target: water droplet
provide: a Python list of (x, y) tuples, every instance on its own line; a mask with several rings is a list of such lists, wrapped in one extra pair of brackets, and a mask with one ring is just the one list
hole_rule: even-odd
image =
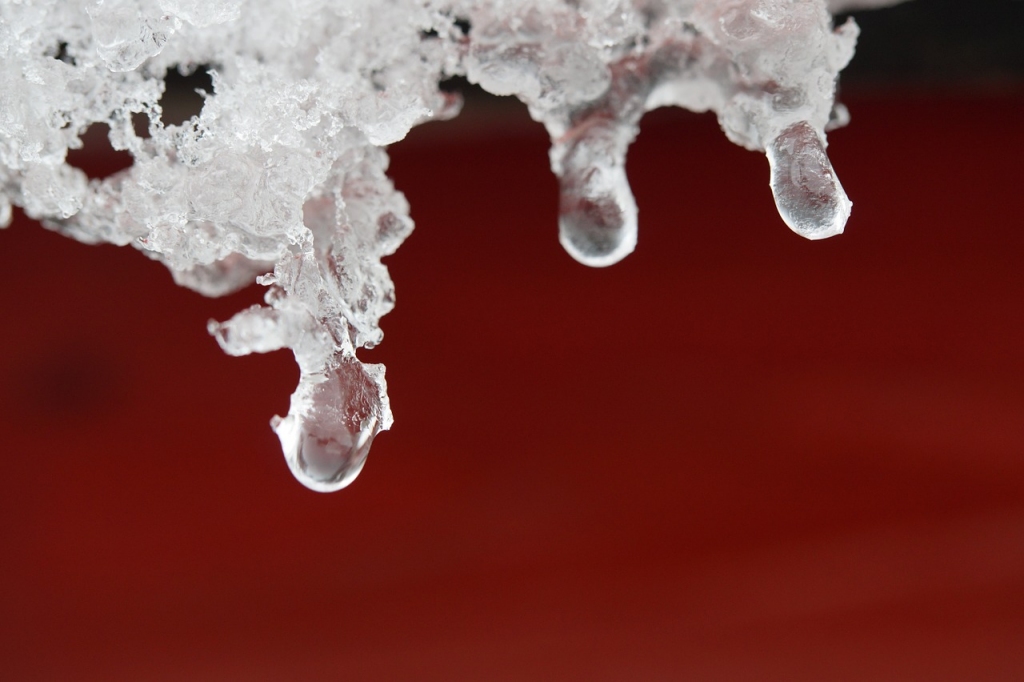
[(368, 366), (350, 358), (324, 376), (303, 376), (292, 400), (291, 410), (286, 418), (275, 420), (274, 427), (281, 440), (287, 462), (293, 474), (305, 486), (318, 492), (331, 492), (343, 488), (353, 481), (363, 468), (373, 439), (377, 433), (390, 425), (390, 412), (386, 405), (382, 386), (383, 378), (378, 366)]
[(842, 233), (849, 216), (852, 205), (836, 176), (826, 153), (822, 139), (808, 122), (798, 122), (785, 129), (768, 147), (766, 151), (771, 170), (771, 186), (780, 215), (792, 230), (808, 239), (822, 239)]
[(634, 250), (637, 238), (637, 208), (625, 172), (625, 155), (629, 142), (635, 135), (635, 127), (612, 118), (585, 121), (577, 125), (568, 142), (556, 146), (554, 153), (561, 158), (556, 167), (560, 180), (560, 201), (559, 222), (560, 242), (569, 254), (578, 261), (588, 266), (601, 267), (616, 263)]
[(587, 266), (601, 267), (615, 264), (635, 249), (637, 235), (637, 208), (622, 168), (593, 167), (583, 172), (563, 175), (561, 182), (559, 226), (561, 244), (572, 257)]

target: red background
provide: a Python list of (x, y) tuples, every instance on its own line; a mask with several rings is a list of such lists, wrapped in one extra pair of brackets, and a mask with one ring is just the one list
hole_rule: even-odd
[(384, 321), (385, 343), (362, 358), (385, 363), (397, 423), (375, 443), (367, 467), (350, 489), (329, 496), (310, 492), (291, 479), (267, 420), (284, 411), (298, 374), (288, 353), (235, 359), (222, 354), (204, 326), (260, 299), (258, 286), (227, 299), (209, 300), (174, 286), (165, 268), (128, 249), (84, 246), (32, 225), (22, 215), (0, 238), (3, 316), (0, 357), (0, 675), (4, 680), (1019, 680), (1024, 678), (1024, 226), (1021, 214), (1024, 100), (1016, 97), (901, 97), (851, 99), (852, 126), (831, 135), (830, 155), (855, 207), (845, 235), (816, 244), (791, 235), (774, 212), (765, 158), (728, 144), (712, 117), (663, 110), (647, 116), (628, 163), (642, 221), (638, 251), (612, 269), (588, 270), (563, 254), (556, 238), (557, 185), (547, 169), (546, 137), (521, 109), (471, 101), (465, 120), (425, 126), (393, 149), (393, 177), (411, 201), (418, 229), (389, 262), (399, 305)]

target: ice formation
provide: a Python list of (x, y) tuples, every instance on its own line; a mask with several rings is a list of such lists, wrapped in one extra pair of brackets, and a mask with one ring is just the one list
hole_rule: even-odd
[[(592, 266), (611, 265), (633, 250), (637, 236), (637, 208), (625, 175), (625, 156), (644, 112), (667, 104), (716, 113), (727, 137), (739, 145), (768, 153), (773, 193), (784, 222), (812, 240), (841, 233), (851, 206), (827, 158), (825, 131), (846, 121), (845, 110), (833, 102), (837, 75), (852, 57), (858, 29), (852, 20), (834, 28), (830, 11), (859, 3), (816, 0), (31, 0), (0, 0), (0, 226), (9, 224), (12, 203), (50, 228), (84, 242), (131, 245), (168, 266), (179, 284), (214, 297), (257, 282), (267, 287), (266, 304), (241, 311), (226, 322), (211, 322), (210, 331), (232, 356), (290, 347), (302, 372), (287, 416), (272, 420), (291, 470), (304, 485), (321, 492), (340, 489), (359, 474), (374, 436), (392, 424), (383, 366), (360, 363), (355, 350), (380, 342), (379, 319), (393, 307), (393, 285), (380, 259), (394, 251), (413, 228), (406, 202), (389, 181), (387, 148), (420, 122), (456, 115), (460, 102), (439, 90), (439, 81), (459, 74), (493, 94), (518, 96), (551, 135), (551, 167), (560, 179), (559, 239), (573, 258)], [(178, 126), (162, 121), (160, 102), (168, 69), (191, 70), (208, 64), (214, 82), (200, 114)], [(132, 153), (133, 166), (102, 180), (90, 180), (65, 159), (93, 123), (108, 123), (112, 147)], [(136, 134), (131, 118), (143, 114), (149, 118), (148, 136)]]

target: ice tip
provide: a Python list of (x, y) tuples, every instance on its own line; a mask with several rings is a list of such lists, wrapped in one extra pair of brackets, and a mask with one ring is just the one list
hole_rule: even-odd
[(591, 267), (607, 267), (620, 261), (635, 250), (637, 239), (637, 207), (622, 168), (607, 169), (595, 168), (582, 173), (563, 176), (561, 185), (559, 219), (559, 240), (565, 250), (578, 262)]
[(373, 420), (357, 433), (353, 434), (336, 430), (326, 430), (295, 415), (284, 417), (275, 417), (270, 424), (280, 439), (288, 467), (297, 481), (310, 490), (323, 493), (335, 492), (350, 485), (363, 469), (374, 437), (378, 431), (376, 420)]
[(391, 416), (383, 386), (383, 369), (376, 365), (365, 365), (354, 358), (348, 359), (321, 372), (302, 375), (292, 398), (288, 416), (272, 419), (271, 426), (279, 437), (288, 467), (301, 484), (315, 492), (333, 492), (349, 486), (363, 469), (375, 436), (390, 426)]
[(800, 121), (784, 129), (768, 146), (766, 151), (771, 173), (770, 185), (781, 217), (794, 232), (808, 239), (817, 240), (834, 236), (843, 232), (852, 208), (852, 204), (839, 181), (826, 153), (823, 136), (806, 121)]

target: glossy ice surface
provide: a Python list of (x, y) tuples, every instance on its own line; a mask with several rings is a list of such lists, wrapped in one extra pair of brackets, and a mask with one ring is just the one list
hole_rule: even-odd
[[(131, 245), (167, 265), (178, 283), (212, 297), (258, 282), (267, 287), (266, 302), (209, 327), (227, 353), (238, 355), (290, 347), (302, 372), (287, 416), (272, 420), (292, 470), (303, 484), (320, 491), (339, 489), (359, 473), (374, 436), (392, 424), (383, 367), (360, 363), (355, 352), (381, 342), (379, 319), (393, 307), (395, 290), (381, 258), (394, 252), (412, 229), (407, 202), (387, 178), (387, 148), (420, 122), (456, 115), (460, 101), (437, 88), (442, 79), (462, 75), (491, 93), (521, 98), (551, 137), (550, 165), (561, 181), (559, 239), (573, 258), (592, 266), (612, 265), (632, 251), (637, 239), (637, 206), (625, 174), (625, 156), (646, 110), (670, 105), (715, 112), (728, 139), (749, 149), (767, 151), (772, 169), (771, 188), (784, 221), (801, 235), (816, 239), (841, 232), (851, 207), (826, 155), (826, 130), (846, 122), (845, 110), (834, 103), (836, 76), (852, 57), (858, 30), (852, 21), (834, 28), (829, 11), (851, 3), (798, 0), (595, 1), (375, 2), (244, 0), (7, 0), (0, 4), (0, 225), (9, 223), (12, 203), (48, 227), (82, 241)], [(178, 125), (163, 122), (160, 102), (168, 69), (192, 70), (207, 65), (214, 83), (200, 114)], [(95, 123), (108, 124), (111, 145), (132, 155), (132, 167), (103, 179), (90, 179), (65, 159)], [(142, 135), (132, 119), (149, 120)]]

